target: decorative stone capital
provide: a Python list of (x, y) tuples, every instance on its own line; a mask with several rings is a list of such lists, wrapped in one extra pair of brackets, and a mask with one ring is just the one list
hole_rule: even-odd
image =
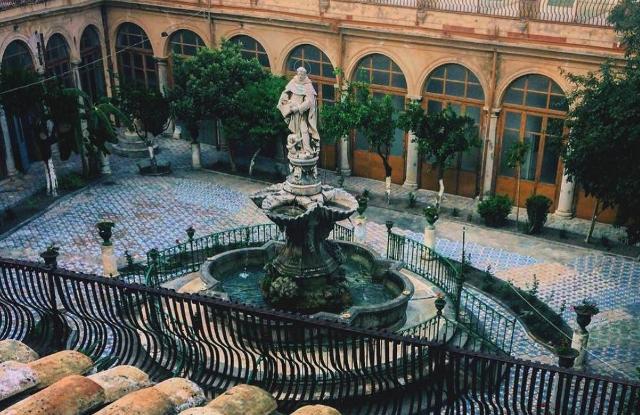
[(492, 108), (490, 112), (490, 116), (493, 117), (498, 117), (500, 112), (501, 112), (501, 108)]
[(414, 101), (421, 102), (423, 98), (422, 96), (418, 96), (412, 95), (407, 94), (405, 98), (411, 101)]
[(165, 68), (168, 64), (168, 58), (166, 57), (154, 57), (154, 58), (156, 61), (158, 66), (165, 66)]

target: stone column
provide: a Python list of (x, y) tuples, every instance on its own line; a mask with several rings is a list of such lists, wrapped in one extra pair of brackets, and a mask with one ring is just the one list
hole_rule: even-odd
[(486, 151), (486, 155), (484, 168), (483, 189), (483, 194), (486, 195), (493, 193), (494, 189), (493, 177), (494, 167), (496, 157), (495, 152), (498, 118), (501, 108), (493, 108), (490, 113), (488, 134), (485, 141)]
[(340, 144), (340, 171), (343, 176), (351, 176), (351, 170), (349, 164), (349, 137), (350, 136), (346, 135), (342, 137)]
[[(411, 131), (409, 131), (408, 136), (406, 158), (406, 178), (403, 187), (409, 190), (416, 190), (418, 187), (418, 168), (419, 156), (418, 143), (414, 142), (415, 138), (415, 134)], [(407, 98), (412, 101), (421, 101), (422, 97), (407, 96)]]
[(574, 182), (570, 181), (568, 176), (565, 171), (563, 175), (560, 190), (558, 201), (558, 205), (556, 210), (555, 215), (562, 217), (571, 217), (573, 214), (573, 203), (575, 186)]
[(6, 169), (9, 177), (13, 176), (17, 174), (17, 170), (16, 168), (11, 145), (10, 134), (6, 117), (6, 114), (2, 105), (0, 105), (0, 127), (2, 131), (3, 140), (4, 146), (4, 151), (6, 158)]
[[(156, 58), (158, 73), (158, 77), (159, 89), (163, 96), (167, 96), (169, 86), (168, 81), (168, 58), (160, 58)], [(167, 126), (166, 130), (162, 134), (163, 136), (168, 137), (173, 137), (175, 125), (172, 119), (167, 120)]]
[(418, 180), (418, 166), (419, 156), (418, 143), (414, 141), (415, 135), (411, 130), (408, 135), (407, 151), (406, 160), (406, 178), (403, 187), (409, 190), (416, 190), (418, 187), (417, 178)]

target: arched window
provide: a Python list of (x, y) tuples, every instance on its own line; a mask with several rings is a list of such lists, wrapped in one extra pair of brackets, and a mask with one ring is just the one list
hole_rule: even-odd
[[(291, 77), (299, 67), (304, 67), (307, 71), (310, 78), (318, 95), (318, 106), (327, 105), (332, 105), (335, 101), (335, 85), (336, 81), (333, 66), (327, 55), (315, 46), (307, 44), (303, 44), (296, 47), (292, 50), (287, 59), (286, 70)], [(336, 145), (332, 144), (328, 145), (321, 142), (320, 161), (321, 167), (329, 169), (335, 169), (336, 157)]]
[(62, 80), (67, 87), (73, 86), (73, 80), (70, 68), (69, 47), (64, 37), (60, 34), (56, 33), (50, 37), (47, 43), (45, 51), (45, 64), (47, 76), (56, 76)]
[[(476, 124), (480, 129), (482, 109), (484, 105), (484, 93), (478, 79), (470, 70), (459, 64), (445, 64), (437, 68), (430, 74), (425, 83), (423, 93), (423, 104), (428, 112), (442, 111), (448, 104), (458, 113), (467, 115), (475, 120)], [(459, 155), (445, 171), (445, 186), (450, 192), (469, 197), (477, 196), (479, 189), (479, 174), (481, 149), (476, 147)], [(437, 175), (426, 160), (422, 170), (421, 187), (433, 190), (438, 189)]]
[(101, 97), (105, 96), (104, 68), (102, 58), (102, 54), (99, 36), (95, 26), (88, 26), (84, 31), (81, 37), (80, 44), (80, 51), (81, 63), (79, 69), (82, 89), (86, 93), (91, 96), (95, 102)]
[[(395, 107), (399, 110), (404, 109), (406, 94), (406, 82), (405, 77), (398, 65), (392, 60), (383, 54), (372, 54), (364, 57), (358, 63), (353, 77), (358, 81), (369, 82), (373, 97), (380, 98), (390, 94)], [(357, 132), (354, 139), (353, 168), (356, 175), (378, 179), (384, 179), (384, 168), (379, 156), (371, 150), (365, 137)], [(405, 167), (404, 156), (405, 133), (397, 128), (391, 150), (389, 161), (392, 167), (392, 182), (397, 183), (403, 183)]]
[(23, 41), (17, 40), (13, 40), (7, 47), (2, 57), (2, 69), (34, 69), (34, 65), (31, 54), (27, 45)]
[(526, 75), (515, 80), (509, 87), (504, 95), (501, 131), (500, 167), (496, 187), (497, 193), (505, 193), (515, 197), (516, 170), (508, 166), (508, 156), (515, 143), (524, 142), (529, 148), (520, 167), (521, 183), (520, 201), (522, 205), (527, 197), (534, 193), (542, 194), (555, 201), (559, 179), (561, 176), (559, 158), (564, 126), (568, 104), (563, 91), (553, 80), (541, 75)]
[(194, 32), (189, 30), (181, 29), (172, 34), (169, 41), (170, 47), (170, 52), (176, 55), (185, 56), (191, 56), (195, 55), (198, 48), (206, 46), (201, 37)]
[[(28, 115), (23, 115), (13, 114), (9, 108), (5, 107), (7, 122), (9, 130), (9, 136), (15, 163), (18, 170), (25, 172), (27, 171), (31, 162), (37, 159), (36, 139), (33, 128), (30, 128), (33, 122)], [(2, 71), (35, 71), (35, 66), (29, 48), (26, 43), (20, 40), (13, 40), (7, 47), (2, 57)]]
[(132, 82), (144, 84), (148, 88), (157, 86), (157, 76), (156, 63), (153, 55), (153, 51), (148, 37), (142, 28), (132, 23), (125, 23), (119, 28), (116, 43), (116, 50), (118, 54), (118, 68), (121, 83), (127, 83)]
[(261, 65), (267, 68), (270, 68), (269, 58), (264, 48), (258, 41), (251, 37), (246, 35), (239, 35), (231, 38), (230, 41), (239, 45), (243, 57), (247, 59), (255, 58), (259, 61)]

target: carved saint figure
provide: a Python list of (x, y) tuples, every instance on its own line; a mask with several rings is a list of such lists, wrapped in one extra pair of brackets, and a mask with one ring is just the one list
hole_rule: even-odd
[(317, 94), (313, 86), (311, 81), (307, 76), (306, 68), (300, 67), (293, 79), (291, 79), (282, 93), (277, 107), (281, 112), (286, 122), (291, 133), (288, 137), (287, 144), (288, 151), (291, 158), (305, 159), (310, 159), (318, 156), (320, 144), (320, 138), (317, 127), (317, 115), (316, 98)]

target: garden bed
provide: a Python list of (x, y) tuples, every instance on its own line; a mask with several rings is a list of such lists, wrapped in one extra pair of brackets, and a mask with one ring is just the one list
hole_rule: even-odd
[[(532, 337), (537, 341), (551, 347), (557, 347), (572, 336), (572, 329), (557, 312), (552, 309), (535, 295), (529, 291), (518, 288), (505, 281), (500, 279), (485, 271), (466, 265), (464, 274), (466, 283), (495, 299), (515, 315)], [(527, 302), (542, 314), (544, 318), (539, 315)], [(564, 335), (558, 331), (556, 327), (563, 331)]]

